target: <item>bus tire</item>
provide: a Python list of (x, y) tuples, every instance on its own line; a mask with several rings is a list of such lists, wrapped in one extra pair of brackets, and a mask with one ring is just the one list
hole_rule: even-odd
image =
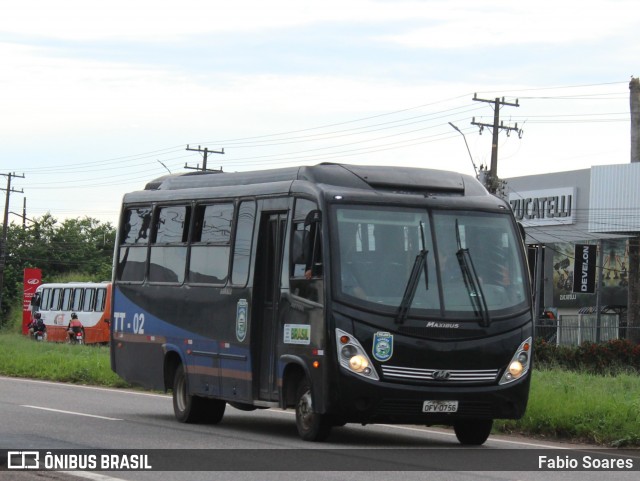
[(296, 424), (299, 435), (304, 441), (324, 441), (330, 433), (332, 426), (332, 422), (328, 415), (314, 412), (313, 409), (311, 387), (308, 380), (305, 377), (298, 386), (296, 397), (295, 413), (296, 415)]
[(203, 413), (201, 417), (201, 422), (208, 424), (218, 424), (222, 419), (224, 415), (226, 407), (226, 402), (218, 399), (214, 399), (196, 398), (204, 402), (204, 409)]
[(186, 377), (184, 369), (180, 365), (175, 374), (173, 386), (173, 404), (175, 417), (179, 422), (186, 423), (197, 423), (216, 424), (220, 422), (224, 414), (226, 403), (223, 401), (215, 399), (209, 399), (191, 395), (188, 392)]
[(459, 442), (464, 445), (482, 445), (488, 438), (491, 432), (493, 423), (492, 419), (482, 419), (478, 420), (466, 420), (457, 422), (454, 426), (454, 431)]

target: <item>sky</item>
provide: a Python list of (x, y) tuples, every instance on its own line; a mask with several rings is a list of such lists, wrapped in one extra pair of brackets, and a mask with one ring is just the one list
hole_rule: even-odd
[[(24, 204), (29, 220), (49, 214), (60, 220), (87, 216), (116, 225), (122, 196), (167, 173), (191, 172), (204, 161), (201, 154), (186, 147), (225, 152), (208, 156), (208, 167), (230, 172), (332, 162), (366, 165), (397, 165), (451, 170), (475, 176), (475, 168), (491, 163), (491, 132), (471, 123), (493, 123), (493, 103), (478, 101), (499, 98), (519, 106), (504, 105), (498, 110), (504, 125), (520, 129), (499, 133), (498, 176), (505, 178), (590, 168), (594, 165), (622, 164), (630, 162), (629, 80), (640, 75), (640, 21), (634, 0), (553, 1), (413, 0), (272, 0), (268, 2), (253, 0), (112, 0), (104, 3), (91, 0), (9, 0), (0, 5), (0, 174), (14, 173), (9, 206), (11, 222), (20, 223)], [(0, 187), (6, 188), (7, 176), (0, 176)]]

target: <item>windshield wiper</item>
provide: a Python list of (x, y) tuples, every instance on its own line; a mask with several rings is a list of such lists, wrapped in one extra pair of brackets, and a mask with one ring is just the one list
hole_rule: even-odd
[(397, 312), (396, 321), (397, 324), (403, 324), (406, 320), (407, 316), (415, 295), (422, 269), (424, 270), (425, 278), (425, 289), (429, 290), (428, 281), (427, 256), (429, 251), (424, 247), (426, 247), (423, 222), (420, 222), (420, 230), (421, 234), (422, 248), (416, 257), (404, 293), (402, 300)]
[(467, 248), (462, 248), (458, 223), (456, 218), (456, 237), (458, 250), (456, 254), (463, 276), (464, 282), (476, 312), (481, 318), (480, 326), (487, 327), (490, 325), (491, 321), (483, 290), (472, 259)]

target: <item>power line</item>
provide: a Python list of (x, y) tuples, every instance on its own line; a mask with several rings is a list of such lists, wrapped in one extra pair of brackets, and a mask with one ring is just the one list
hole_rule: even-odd
[[(479, 109), (466, 104), (437, 109), (417, 115), (411, 114), (417, 110), (459, 100), (465, 95), (341, 122), (335, 122), (308, 128), (229, 140), (234, 150), (234, 155), (224, 161), (224, 165), (251, 165), (255, 167), (264, 165), (301, 163), (299, 161), (316, 161), (331, 160), (343, 156), (367, 155), (396, 148), (408, 148), (427, 143), (444, 141), (454, 137), (436, 133), (438, 129), (448, 128), (447, 121), (458, 122), (463, 121), (462, 115), (466, 112)], [(171, 147), (153, 151), (91, 162), (86, 162), (31, 169), (31, 176), (48, 175), (47, 182), (29, 184), (31, 188), (51, 190), (59, 188), (56, 184), (72, 183), (77, 186), (90, 188), (116, 186), (148, 180), (150, 172), (159, 176), (163, 173), (159, 165), (157, 169), (149, 169), (150, 162), (157, 163), (159, 159), (172, 171), (180, 170), (184, 167), (177, 162), (171, 164), (168, 159), (183, 159), (187, 156), (176, 156), (178, 148)], [(546, 115), (510, 117), (516, 120), (524, 119), (533, 124), (570, 124), (616, 122), (627, 121), (613, 118), (623, 113), (611, 112), (606, 113), (558, 114), (551, 112)], [(519, 93), (555, 89), (584, 89), (625, 83), (611, 82), (599, 84), (579, 85), (518, 90)], [(245, 154), (259, 148), (284, 147), (297, 144), (312, 148), (289, 149), (283, 153), (262, 152), (258, 155), (238, 155), (240, 151)], [(573, 95), (561, 95), (569, 100), (586, 97), (597, 100), (604, 95), (615, 95), (611, 92), (597, 94), (592, 91)], [(69, 174), (61, 181), (52, 183), (50, 177), (54, 173)], [(413, 132), (434, 130), (435, 135), (423, 136), (410, 136)], [(354, 137), (352, 142), (334, 143), (334, 139)], [(117, 172), (107, 177), (97, 173), (106, 171)], [(382, 142), (392, 137), (399, 138), (398, 142)], [(349, 146), (360, 146), (360, 149), (348, 149)], [(77, 173), (84, 174), (82, 179), (78, 178)], [(136, 167), (136, 171), (132, 173), (130, 169)], [(417, 129), (407, 127), (418, 125)]]

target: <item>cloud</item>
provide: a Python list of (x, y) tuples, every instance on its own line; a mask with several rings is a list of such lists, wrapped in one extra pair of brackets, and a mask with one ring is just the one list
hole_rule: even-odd
[[(627, 0), (611, 1), (598, 0), (587, 2), (571, 0), (559, 2), (555, 0), (540, 0), (536, 2), (438, 2), (438, 8), (432, 10), (430, 25), (407, 28), (405, 32), (380, 37), (386, 41), (406, 47), (449, 50), (458, 49), (476, 49), (484, 47), (512, 47), (520, 45), (558, 45), (583, 42), (588, 43), (620, 35), (638, 24), (637, 20), (631, 13), (635, 8), (635, 3)], [(416, 18), (424, 18), (426, 11), (417, 12)]]
[(274, 0), (270, 1), (236, 0), (226, 2), (209, 0), (112, 0), (108, 2), (89, 2), (85, 0), (22, 0), (4, 8), (0, 20), (0, 32), (69, 40), (76, 40), (135, 39), (150, 42), (210, 33), (232, 33), (290, 28), (327, 22), (381, 22), (397, 19), (413, 18), (413, 12), (424, 2), (388, 2), (372, 0), (328, 0), (318, 3), (301, 0)]

